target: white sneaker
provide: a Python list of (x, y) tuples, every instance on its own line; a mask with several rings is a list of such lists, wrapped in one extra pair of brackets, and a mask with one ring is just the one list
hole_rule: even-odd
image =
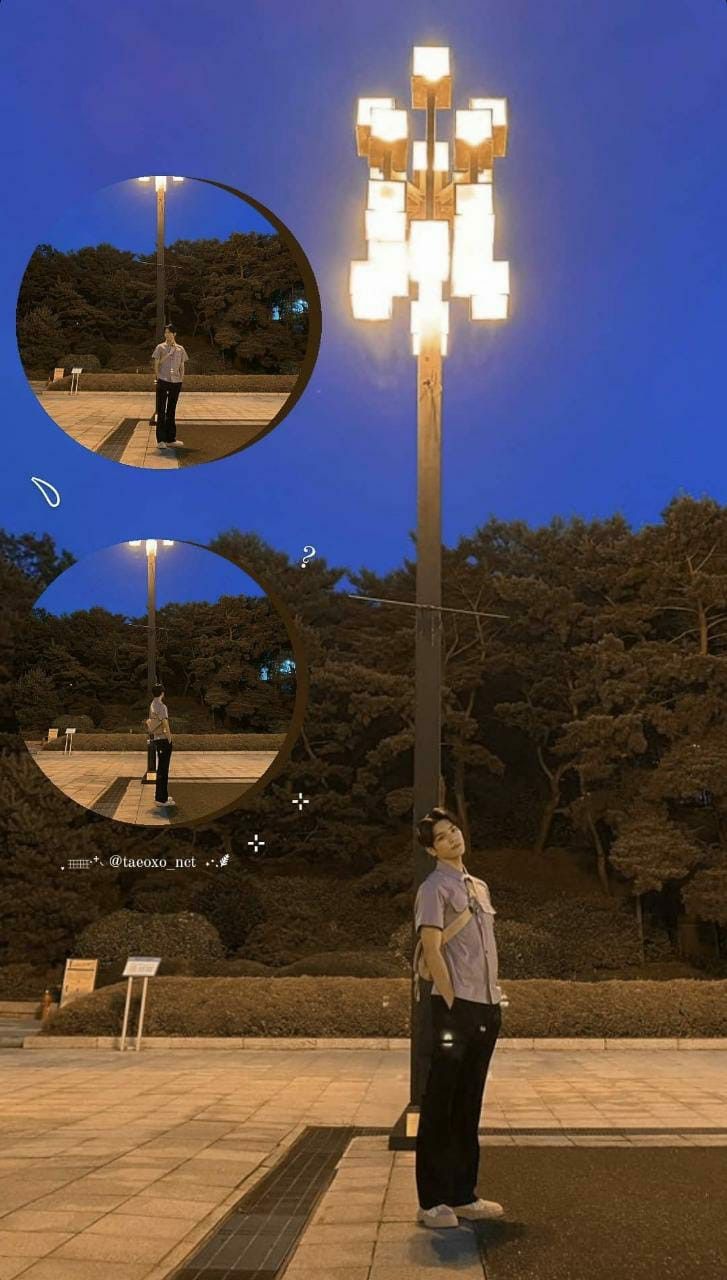
[(458, 1220), (453, 1210), (449, 1206), (443, 1204), (427, 1209), (419, 1208), (417, 1215), (418, 1221), (427, 1227), (432, 1228), (443, 1228), (458, 1227)]
[(184, 442), (180, 439), (175, 439), (175, 440), (168, 442), (168, 447), (172, 448), (173, 447), (179, 447), (183, 446)]
[(468, 1220), (493, 1220), (503, 1218), (505, 1209), (500, 1204), (479, 1198), (465, 1205), (455, 1206), (453, 1212), (460, 1218)]
[(155, 801), (156, 804), (162, 807), (174, 806), (176, 802), (169, 795), (166, 801)]

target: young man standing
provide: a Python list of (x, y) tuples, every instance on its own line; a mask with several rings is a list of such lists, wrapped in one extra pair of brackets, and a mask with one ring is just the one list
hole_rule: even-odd
[(164, 690), (162, 684), (155, 684), (152, 688), (153, 699), (150, 706), (149, 730), (153, 739), (156, 757), (156, 775), (155, 802), (163, 807), (172, 807), (176, 803), (168, 793), (168, 781), (170, 761), (173, 748), (168, 709), (164, 701)]
[[(458, 1219), (493, 1219), (503, 1217), (502, 1205), (479, 1198), (476, 1189), (480, 1154), (478, 1130), (487, 1071), (501, 1025), (501, 992), (497, 982), (497, 954), (493, 924), (494, 911), (486, 883), (468, 874), (463, 865), (465, 841), (455, 815), (436, 807), (418, 825), (418, 840), (436, 860), (436, 866), (418, 890), (415, 907), (416, 926), (433, 980), (431, 1000), (433, 1044), (429, 1074), (421, 1104), (416, 1152), (416, 1177), (419, 1203), (418, 1220), (428, 1227), (458, 1227)], [(469, 908), (471, 917), (448, 942), (442, 945), (442, 930)]]
[(184, 347), (176, 343), (176, 328), (169, 323), (164, 329), (164, 341), (156, 346), (152, 357), (156, 382), (156, 437), (160, 452), (169, 447), (177, 447), (182, 445), (183, 441), (177, 439), (175, 416), (177, 402), (182, 388), (185, 366), (188, 356)]

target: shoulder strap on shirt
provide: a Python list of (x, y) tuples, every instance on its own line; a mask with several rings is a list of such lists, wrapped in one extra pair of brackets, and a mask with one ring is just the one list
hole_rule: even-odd
[(442, 945), (448, 943), (464, 926), (473, 915), (473, 913), (469, 905), (442, 930)]

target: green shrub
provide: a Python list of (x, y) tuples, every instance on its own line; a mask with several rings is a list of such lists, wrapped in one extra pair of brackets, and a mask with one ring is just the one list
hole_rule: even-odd
[(77, 954), (98, 958), (100, 964), (116, 964), (131, 955), (159, 955), (166, 961), (177, 959), (194, 963), (222, 958), (223, 950), (217, 930), (203, 916), (187, 913), (157, 915), (120, 910), (87, 926), (76, 940)]
[(243, 946), (251, 930), (264, 919), (264, 908), (251, 878), (228, 867), (225, 876), (224, 889), (216, 879), (202, 884), (192, 897), (190, 904), (191, 910), (199, 913), (208, 919), (216, 929), (226, 950), (234, 953)]
[(567, 958), (564, 954), (559, 939), (542, 929), (515, 921), (503, 920), (496, 924), (496, 938), (498, 954), (499, 973), (507, 979), (558, 978), (571, 976)]
[[(184, 392), (232, 393), (247, 392), (291, 393), (297, 382), (297, 377), (293, 375), (231, 373), (227, 374), (188, 374), (184, 380)], [(84, 368), (80, 381), (81, 389), (87, 391), (130, 391), (147, 392), (152, 397), (154, 393), (153, 375), (150, 368), (149, 373), (99, 372), (91, 371), (89, 365), (83, 363), (83, 357), (76, 360), (74, 356), (74, 363)], [(67, 392), (72, 384), (70, 375), (55, 382), (48, 382), (46, 392)], [(65, 369), (72, 368), (67, 364), (62, 364)]]
[(377, 900), (375, 910), (365, 910), (355, 891), (356, 881), (309, 875), (274, 875), (266, 873), (255, 882), (265, 910), (265, 921), (251, 930), (245, 944), (245, 954), (251, 958), (277, 968), (297, 961), (309, 954), (338, 951), (362, 951), (377, 948), (385, 949), (392, 929), (400, 921), (400, 912), (386, 899)]
[(65, 729), (70, 726), (77, 729), (76, 742), (80, 734), (94, 731), (94, 722), (92, 718), (86, 714), (70, 712), (72, 713), (56, 715), (51, 718), (51, 723), (49, 727), (58, 729), (60, 734), (64, 734)]
[[(205, 1036), (405, 1036), (409, 1034), (410, 982), (405, 978), (300, 977), (157, 978), (150, 982), (145, 1031), (150, 1035)], [(511, 1004), (503, 1009), (503, 1037), (727, 1037), (727, 982), (677, 980), (670, 982), (618, 982), (580, 983), (544, 980), (508, 981), (504, 987)], [(78, 998), (53, 1014), (41, 1034), (60, 1035), (116, 1035), (120, 1032), (125, 994), (125, 983)]]
[(40, 1000), (45, 990), (62, 982), (62, 970), (47, 971), (26, 963), (19, 963), (0, 967), (0, 1001), (21, 1001)]
[[(256, 750), (278, 751), (284, 742), (285, 734), (242, 733), (238, 734), (178, 734), (173, 732), (174, 751), (211, 751)], [(77, 732), (74, 741), (74, 750), (105, 751), (146, 751), (147, 735), (142, 732), (127, 733), (91, 732)], [(63, 750), (63, 738), (45, 744), (44, 751)], [(171, 727), (174, 731), (174, 719)]]
[(385, 952), (327, 952), (312, 955), (283, 967), (277, 974), (282, 977), (307, 975), (316, 976), (369, 978), (393, 978), (402, 976), (402, 967), (395, 958)]
[(207, 974), (196, 976), (235, 977), (254, 977), (275, 976), (268, 966), (249, 959), (232, 957), (222, 961), (211, 962), (205, 966)]
[(101, 370), (101, 362), (96, 354), (90, 353), (84, 353), (82, 354), (67, 354), (61, 357), (57, 362), (56, 367), (61, 367), (70, 372), (75, 367), (79, 367), (86, 371), (93, 373)]

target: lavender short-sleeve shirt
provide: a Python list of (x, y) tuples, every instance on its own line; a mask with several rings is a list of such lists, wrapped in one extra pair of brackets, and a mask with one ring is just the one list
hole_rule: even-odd
[[(494, 929), (494, 911), (486, 882), (438, 861), (436, 867), (418, 889), (415, 906), (415, 922), (417, 933), (423, 925), (443, 929), (463, 911), (468, 903), (468, 884), (476, 907), (476, 913), (449, 942), (443, 945), (442, 952), (449, 969), (455, 997), (477, 1002), (497, 1004), (503, 995), (498, 984), (498, 960)], [(432, 995), (441, 994), (433, 984)]]

